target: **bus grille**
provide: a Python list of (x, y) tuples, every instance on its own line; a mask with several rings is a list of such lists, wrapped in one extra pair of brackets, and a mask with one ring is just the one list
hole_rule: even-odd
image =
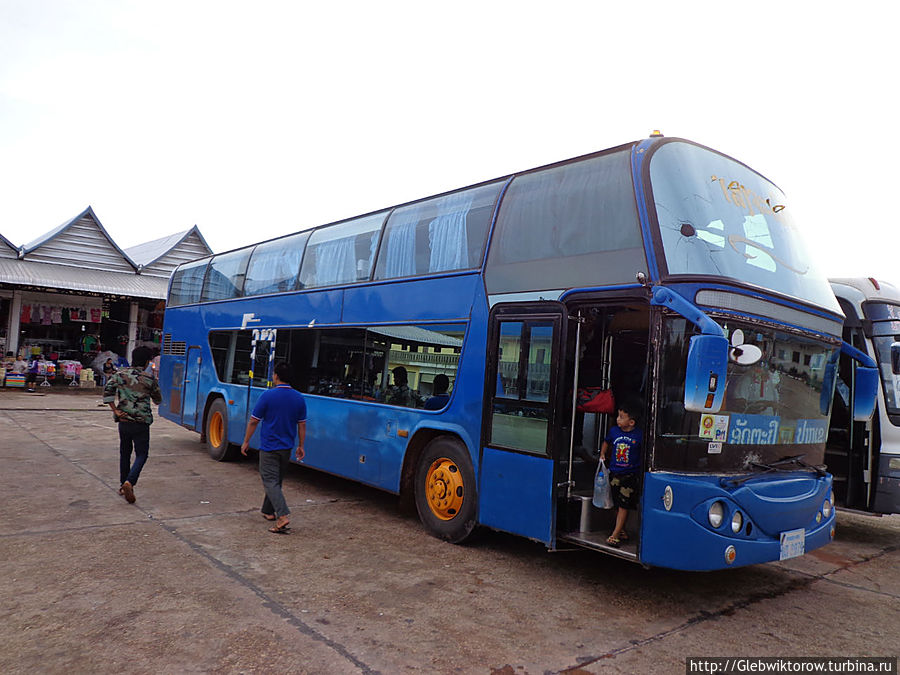
[(184, 356), (186, 352), (186, 342), (180, 341), (173, 342), (171, 334), (165, 334), (163, 341), (163, 346), (162, 353), (169, 355)]

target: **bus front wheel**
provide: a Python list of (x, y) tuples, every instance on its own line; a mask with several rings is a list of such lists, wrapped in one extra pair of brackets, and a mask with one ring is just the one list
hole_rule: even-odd
[(217, 461), (227, 461), (235, 458), (237, 447), (228, 442), (228, 418), (227, 407), (223, 399), (218, 398), (212, 403), (207, 416), (205, 433), (208, 452), (211, 458)]
[(476, 525), (476, 496), (474, 471), (468, 453), (463, 445), (456, 439), (444, 436), (433, 439), (426, 447), (418, 461), (415, 480), (415, 502), (420, 519), (431, 534), (450, 543), (460, 543), (470, 536)]

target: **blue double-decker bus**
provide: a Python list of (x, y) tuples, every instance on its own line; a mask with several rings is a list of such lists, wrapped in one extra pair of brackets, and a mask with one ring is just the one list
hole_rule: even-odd
[[(747, 166), (694, 142), (654, 134), (650, 138), (187, 263), (177, 269), (170, 280), (160, 372), (163, 416), (200, 433), (214, 459), (233, 457), (254, 403), (271, 382), (273, 363), (285, 360), (308, 403), (306, 454), (301, 464), (408, 497), (429, 533), (451, 542), (463, 542), (478, 525), (527, 537), (554, 549), (579, 545), (649, 565), (692, 570), (708, 570), (789, 558), (824, 545), (834, 537), (832, 481), (822, 464), (839, 352), (859, 358), (854, 416), (871, 416), (877, 376), (866, 357), (841, 341), (843, 316), (826, 279), (818, 273), (798, 235), (781, 190)], [(616, 548), (607, 543), (615, 515), (591, 504), (598, 448), (617, 415), (608, 398), (640, 400), (643, 441), (639, 507), (628, 523), (629, 538)]]

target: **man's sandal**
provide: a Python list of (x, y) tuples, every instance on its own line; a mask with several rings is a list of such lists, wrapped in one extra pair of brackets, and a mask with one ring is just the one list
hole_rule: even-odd
[(606, 544), (610, 546), (618, 548), (619, 547), (621, 543), (621, 539), (611, 536), (609, 536), (606, 541)]

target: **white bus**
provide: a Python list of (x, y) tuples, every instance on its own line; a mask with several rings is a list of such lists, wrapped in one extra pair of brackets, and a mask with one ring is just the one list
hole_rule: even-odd
[(877, 360), (881, 376), (881, 386), (877, 401), (877, 412), (869, 422), (854, 422), (848, 411), (854, 392), (851, 362), (842, 354), (826, 450), (827, 470), (834, 475), (834, 492), (836, 505), (848, 509), (879, 514), (900, 513), (900, 287), (872, 278), (831, 278), (831, 286), (846, 317), (842, 339)]

